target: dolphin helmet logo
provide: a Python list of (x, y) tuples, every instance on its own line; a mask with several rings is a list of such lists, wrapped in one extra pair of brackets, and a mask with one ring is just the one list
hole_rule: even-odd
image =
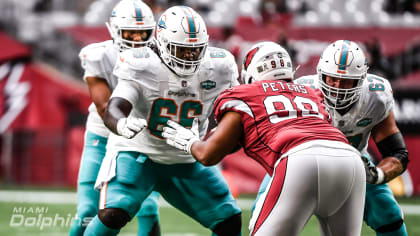
[(159, 20), (158, 24), (157, 25), (158, 30), (159, 32), (163, 29), (167, 29), (166, 22), (165, 23), (166, 19), (166, 15), (163, 15)]

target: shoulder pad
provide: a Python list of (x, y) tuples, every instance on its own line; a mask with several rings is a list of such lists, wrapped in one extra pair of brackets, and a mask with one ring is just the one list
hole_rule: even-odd
[(138, 72), (144, 75), (149, 74), (154, 74), (160, 70), (161, 62), (160, 58), (158, 56), (154, 51), (147, 47), (143, 47), (141, 48), (137, 48), (126, 50), (120, 54), (117, 60), (113, 73), (116, 77), (124, 79), (137, 80)]
[(227, 50), (221, 48), (209, 47), (206, 53), (206, 55), (203, 63), (204, 67), (211, 68), (216, 68), (214, 69), (219, 70), (223, 73), (224, 72), (232, 72), (237, 73), (237, 66), (236, 61), (233, 55)]
[(318, 77), (318, 75), (308, 75), (306, 76), (302, 76), (298, 78), (293, 81), (295, 84), (299, 84), (311, 87), (311, 88), (315, 89), (319, 88)]
[(215, 61), (216, 63), (219, 62), (227, 61), (231, 60), (235, 61), (235, 59), (234, 57), (228, 50), (220, 48), (213, 47), (209, 47), (206, 53), (206, 57), (211, 60)]
[(83, 61), (91, 61), (93, 62), (102, 60), (104, 56), (106, 51), (108, 50), (110, 46), (113, 46), (112, 42), (113, 41), (109, 40), (103, 42), (90, 44), (81, 49), (80, 54), (79, 52), (79, 57), (83, 64)]
[(387, 113), (392, 109), (394, 100), (393, 97), (393, 93), (392, 88), (390, 82), (386, 79), (382, 77), (375, 75), (371, 74), (367, 74), (366, 80), (363, 84), (362, 93), (367, 93), (369, 98), (370, 96), (375, 102), (375, 103), (383, 105)]
[(158, 56), (153, 50), (148, 47), (142, 47), (140, 48), (136, 48), (127, 50), (121, 53), (118, 60), (118, 63), (123, 63), (127, 65), (127, 67), (133, 70), (139, 71), (152, 70), (159, 64), (160, 60)]

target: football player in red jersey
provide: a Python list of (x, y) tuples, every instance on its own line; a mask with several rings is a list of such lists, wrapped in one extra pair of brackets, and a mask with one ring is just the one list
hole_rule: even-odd
[(322, 235), (360, 235), (362, 224), (365, 187), (365, 171), (359, 152), (350, 145), (342, 133), (330, 124), (331, 120), (324, 104), (323, 96), (317, 91), (305, 86), (289, 83), (293, 76), (292, 62), (287, 52), (280, 45), (270, 42), (263, 42), (253, 46), (243, 61), (247, 74), (242, 76), (245, 84), (228, 89), (219, 96), (215, 103), (215, 115), (218, 125), (214, 133), (205, 141), (200, 141), (197, 129), (198, 125), (195, 121), (191, 129), (187, 129), (172, 121), (168, 121), (168, 127), (164, 128), (163, 136), (167, 139), (167, 143), (193, 155), (198, 161), (205, 165), (213, 165), (222, 160), (224, 156), (236, 150), (238, 143), (243, 147), (246, 154), (260, 163), (271, 177), (270, 183), (258, 201), (249, 224), (251, 235), (298, 235), (313, 214), (318, 218)]

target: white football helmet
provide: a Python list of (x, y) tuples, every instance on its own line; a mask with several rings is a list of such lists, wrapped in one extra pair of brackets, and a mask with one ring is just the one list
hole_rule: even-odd
[(206, 51), (209, 37), (207, 31), (205, 23), (201, 16), (192, 9), (192, 8), (184, 6), (175, 6), (166, 10), (161, 16), (156, 27), (156, 43), (161, 57), (165, 64), (179, 76), (189, 76), (197, 72)]
[[(362, 85), (368, 70), (367, 60), (362, 49), (354, 42), (347, 40), (338, 40), (327, 47), (322, 54), (317, 65), (317, 71), (319, 78), (319, 82), (326, 101), (327, 106), (333, 109), (344, 109), (348, 107), (359, 99)], [(326, 76), (342, 79), (353, 80), (353, 88), (336, 88), (327, 84), (326, 81)]]
[(293, 79), (293, 74), (292, 62), (290, 57), (287, 51), (281, 46), (273, 42), (266, 41), (258, 43), (252, 46), (250, 50), (247, 52), (243, 62), (241, 74), (241, 83), (246, 84), (252, 83), (256, 81), (265, 80), (280, 80), (278, 79), (286, 80), (291, 82)]
[[(126, 49), (138, 47), (143, 46), (150, 43), (153, 38), (155, 25), (156, 25), (152, 11), (148, 5), (139, 0), (122, 0), (113, 8), (109, 22), (110, 23), (106, 22), (107, 27), (114, 42), (121, 51)], [(125, 39), (123, 36), (123, 30), (138, 31), (142, 31), (142, 41), (136, 41), (132, 39)]]

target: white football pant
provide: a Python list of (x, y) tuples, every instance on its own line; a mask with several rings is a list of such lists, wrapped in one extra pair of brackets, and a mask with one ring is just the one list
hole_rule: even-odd
[(321, 235), (352, 236), (360, 235), (362, 225), (365, 195), (365, 170), (362, 162), (358, 154), (347, 149), (328, 147), (330, 141), (326, 141), (324, 146), (314, 146), (293, 153), (277, 161), (273, 175), (265, 191), (260, 197), (257, 203), (250, 222), (250, 235), (263, 236), (279, 235), (289, 236), (298, 235), (313, 214), (319, 219)]

